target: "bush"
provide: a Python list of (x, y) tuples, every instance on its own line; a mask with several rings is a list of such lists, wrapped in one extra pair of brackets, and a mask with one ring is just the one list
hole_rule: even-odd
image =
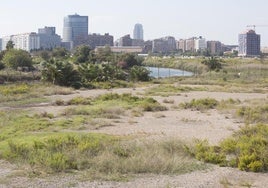
[(239, 108), (237, 111), (237, 115), (241, 118), (243, 118), (246, 123), (268, 123), (268, 105), (261, 105), (263, 106), (253, 107), (248, 107), (244, 106)]
[(144, 67), (140, 66), (135, 66), (137, 65), (133, 66), (130, 70), (130, 80), (133, 81), (148, 81), (150, 80), (149, 73), (150, 75), (150, 71)]
[(190, 101), (192, 102), (186, 103), (188, 102), (184, 103), (181, 103), (180, 106), (185, 109), (200, 110), (204, 110), (213, 109), (220, 103), (217, 100), (209, 98), (204, 98), (206, 99), (196, 99), (198, 100), (194, 99)]
[(30, 91), (30, 87), (26, 84), (18, 84), (14, 85), (4, 86), (0, 87), (0, 94), (8, 96), (6, 95), (15, 95), (27, 93)]
[(90, 105), (91, 103), (91, 99), (89, 98), (78, 97), (74, 98), (67, 102), (68, 105)]
[(220, 143), (220, 146), (209, 146), (208, 141), (200, 141), (195, 145), (193, 149), (188, 151), (198, 159), (207, 162), (234, 167), (238, 167), (239, 169), (244, 171), (261, 172), (268, 172), (268, 125), (259, 124), (259, 125), (242, 127), (241, 130), (237, 131), (232, 138), (227, 139)]

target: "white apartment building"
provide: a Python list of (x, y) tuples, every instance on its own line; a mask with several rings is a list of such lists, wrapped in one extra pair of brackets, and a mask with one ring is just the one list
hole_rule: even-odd
[(207, 49), (207, 43), (205, 38), (199, 37), (200, 38), (196, 38), (195, 41), (195, 48), (194, 46), (195, 50), (196, 51), (203, 50)]
[(20, 34), (8, 36), (2, 38), (2, 49), (5, 50), (7, 45), (8, 41), (12, 41), (14, 44), (14, 48), (17, 49), (21, 49), (29, 52), (32, 50), (40, 49), (40, 39), (37, 33), (26, 33), (24, 34)]

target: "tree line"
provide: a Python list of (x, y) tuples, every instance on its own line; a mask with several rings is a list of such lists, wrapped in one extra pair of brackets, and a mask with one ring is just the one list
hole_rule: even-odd
[(22, 50), (14, 49), (14, 45), (11, 40), (7, 45), (5, 50), (0, 53), (0, 69), (6, 70), (7, 75), (11, 70), (20, 71), (39, 71), (41, 74), (41, 80), (53, 83), (57, 85), (75, 87), (73, 88), (88, 87), (93, 82), (112, 82), (116, 80), (139, 81), (147, 81), (150, 79), (149, 74), (150, 72), (144, 67), (142, 67), (143, 58), (136, 55), (127, 53), (123, 54), (113, 53), (109, 46), (97, 50), (93, 50), (88, 46), (78, 46), (72, 53), (63, 48), (56, 48), (52, 50), (44, 50), (29, 52)]

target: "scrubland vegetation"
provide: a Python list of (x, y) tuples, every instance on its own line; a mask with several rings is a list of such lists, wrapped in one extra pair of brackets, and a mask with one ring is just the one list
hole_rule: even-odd
[[(29, 71), (21, 71), (18, 64), (14, 64), (9, 60), (15, 52), (5, 52), (9, 55), (2, 59), (4, 69), (0, 71), (0, 79), (3, 83), (0, 87), (0, 159), (8, 161), (28, 170), (29, 174), (36, 175), (65, 172), (85, 171), (89, 180), (101, 179), (106, 180), (124, 180), (133, 175), (142, 173), (161, 174), (180, 174), (208, 168), (207, 163), (238, 168), (245, 171), (262, 172), (268, 172), (268, 112), (267, 99), (241, 101), (237, 99), (231, 99), (221, 101), (211, 98), (194, 99), (178, 104), (172, 99), (166, 98), (172, 96), (179, 96), (192, 92), (211, 92), (268, 93), (268, 60), (244, 59), (210, 59), (200, 58), (190, 59), (149, 57), (143, 62), (139, 57), (129, 54), (114, 55), (107, 49), (96, 54), (86, 47), (80, 47), (73, 56), (61, 49), (37, 54), (34, 59), (28, 59), (24, 65), (33, 68)], [(176, 111), (188, 109), (205, 113), (211, 110), (216, 110), (220, 113), (229, 113), (235, 119), (245, 124), (229, 138), (225, 139), (217, 145), (211, 146), (207, 140), (198, 140), (192, 143), (183, 142), (178, 139), (153, 140), (140, 138), (133, 136), (115, 136), (106, 134), (92, 133), (92, 130), (98, 130), (104, 127), (111, 127), (123, 117), (141, 117), (148, 113), (153, 113), (155, 118), (165, 117), (165, 115), (157, 113), (169, 110), (169, 105), (177, 106)], [(128, 87), (133, 89), (146, 86), (144, 92), (137, 95), (110, 92), (96, 97), (88, 97), (76, 96), (69, 100), (58, 99), (52, 100), (54, 95), (70, 95), (75, 93), (78, 88), (84, 90), (98, 88), (106, 89)], [(149, 72), (140, 65), (144, 65), (177, 68), (194, 72), (194, 77), (180, 77), (152, 80), (148, 77)], [(29, 108), (33, 106), (39, 106), (43, 104), (54, 107), (63, 107), (62, 112), (57, 114), (48, 112), (33, 112)], [(156, 100), (157, 96), (162, 98), (162, 103)]]

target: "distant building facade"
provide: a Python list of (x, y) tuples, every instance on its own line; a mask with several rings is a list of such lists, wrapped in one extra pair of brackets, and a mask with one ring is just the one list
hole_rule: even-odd
[(84, 43), (87, 40), (88, 36), (88, 16), (81, 16), (77, 14), (73, 15), (69, 15), (64, 18), (63, 35), (63, 42), (67, 42), (72, 43), (73, 47), (77, 46)]
[(197, 37), (199, 38), (195, 38), (195, 46), (194, 47), (195, 51), (202, 51), (207, 49), (207, 44), (206, 39), (202, 37)]
[(186, 38), (185, 45), (185, 51), (188, 52), (194, 52), (195, 48), (195, 37), (187, 39)]
[(120, 38), (118, 42), (118, 46), (120, 47), (127, 46), (132, 46), (132, 40), (129, 34), (127, 35), (126, 35)]
[(11, 41), (14, 43), (14, 48), (17, 49), (21, 49), (29, 52), (33, 50), (37, 50), (40, 49), (40, 39), (38, 34), (33, 32), (31, 33), (20, 34), (8, 36), (2, 38), (2, 49), (5, 50), (8, 42)]
[(56, 34), (56, 28), (54, 27), (46, 27), (38, 29), (38, 33), (40, 40), (40, 48), (43, 49), (51, 49), (56, 48), (61, 46), (61, 38), (60, 36)]
[(110, 35), (108, 34), (110, 33), (105, 33), (104, 35), (100, 35), (100, 34), (93, 33), (88, 36), (88, 39), (87, 43), (90, 47), (94, 49), (98, 46), (114, 46), (114, 37)]
[[(133, 46), (113, 46), (109, 48), (111, 49), (111, 51), (115, 53), (141, 53), (143, 49), (141, 48), (143, 47)], [(104, 47), (96, 47), (95, 51), (96, 50), (97, 51), (102, 48), (106, 48)]]
[(186, 40), (182, 39), (181, 38), (178, 42), (177, 40), (177, 50), (178, 50), (184, 53), (186, 50)]
[(261, 50), (262, 53), (267, 55), (268, 53), (268, 47), (263, 47)]
[(174, 37), (169, 36), (167, 37), (166, 37), (158, 39), (153, 40), (152, 45), (152, 52), (155, 53), (171, 53), (175, 51), (176, 51), (176, 41)]
[(0, 51), (2, 51), (2, 38), (0, 38)]
[(222, 43), (219, 41), (207, 41), (207, 48), (210, 54), (213, 55), (220, 55), (223, 51), (222, 47)]
[(132, 46), (136, 46), (143, 47), (144, 45), (144, 41), (140, 39), (132, 39)]
[(153, 42), (150, 40), (144, 42), (143, 53), (148, 53), (152, 52), (152, 46)]
[(239, 34), (238, 40), (239, 46), (238, 55), (241, 56), (245, 56), (250, 57), (259, 56), (260, 54), (260, 35), (256, 34), (254, 30), (247, 30), (249, 31)]
[(144, 35), (143, 37), (144, 31), (143, 33), (143, 28), (142, 24), (137, 23), (136, 25), (135, 23), (133, 34), (133, 39), (142, 40), (144, 40)]

